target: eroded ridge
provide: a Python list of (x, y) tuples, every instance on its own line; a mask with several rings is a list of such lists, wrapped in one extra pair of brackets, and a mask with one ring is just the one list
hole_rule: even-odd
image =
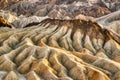
[(31, 24), (26, 26), (26, 28), (13, 30), (7, 27), (0, 27), (0, 70), (3, 71), (8, 72), (3, 74), (4, 75), (0, 77), (4, 80), (20, 80), (24, 79), (31, 80), (120, 80), (120, 58), (119, 60), (120, 54), (120, 38), (118, 34), (112, 32), (112, 31), (102, 28), (96, 23), (90, 21), (78, 20), (63, 20), (51, 19), (47, 19), (45, 20), (44, 20), (38, 24), (33, 25)]
[(111, 13), (107, 15), (103, 16), (99, 18), (94, 19), (94, 21), (102, 25), (106, 26), (106, 28), (108, 28), (112, 30), (118, 34), (120, 35), (120, 22), (119, 24), (120, 18), (120, 11), (116, 11), (116, 12)]

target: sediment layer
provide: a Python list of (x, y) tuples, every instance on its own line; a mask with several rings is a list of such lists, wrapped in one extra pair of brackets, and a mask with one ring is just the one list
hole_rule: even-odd
[(113, 33), (113, 32), (105, 28), (100, 27), (97, 23), (91, 21), (77, 20), (63, 20), (51, 19), (47, 19), (37, 24), (32, 25), (32, 24), (27, 25), (26, 28), (17, 29), (13, 29), (6, 27), (0, 27), (0, 71), (4, 71), (8, 72), (1, 77), (4, 80), (19, 80), (23, 78), (23, 79), (32, 80), (120, 80), (120, 58), (119, 60), (120, 54), (120, 37), (117, 33)]

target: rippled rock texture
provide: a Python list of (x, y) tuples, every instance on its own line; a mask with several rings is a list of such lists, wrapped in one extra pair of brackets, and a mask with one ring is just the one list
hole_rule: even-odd
[(101, 0), (106, 6), (108, 8), (112, 11), (115, 11), (120, 10), (120, 0)]
[(102, 0), (2, 0), (0, 3), (1, 4), (0, 9), (5, 10), (9, 10), (11, 12), (15, 12), (19, 15), (23, 14), (24, 15), (29, 16), (34, 15), (42, 17), (45, 16), (49, 16), (50, 18), (61, 19), (68, 19), (68, 18), (72, 19), (81, 14), (87, 16), (98, 17), (111, 13), (111, 10), (108, 9), (110, 8), (105, 5), (106, 1), (105, 3), (105, 0), (103, 4)]
[(117, 12), (114, 12), (110, 14), (103, 16), (99, 18), (94, 19), (95, 21), (96, 22), (102, 25), (107, 28), (111, 29), (112, 30), (120, 35), (120, 22), (119, 24), (120, 18), (120, 11), (115, 11)]
[(0, 72), (0, 74), (2, 74), (1, 78), (4, 80), (26, 80), (24, 79), (31, 80), (120, 80), (120, 48), (120, 36), (107, 29), (100, 27), (97, 23), (89, 21), (79, 20), (63, 20), (51, 19), (47, 19), (37, 24), (30, 24), (26, 26), (26, 28), (17, 29), (13, 29), (6, 27), (0, 27), (0, 70), (6, 72)]
[(2, 11), (1, 9), (0, 14), (0, 22), (5, 23), (5, 24), (3, 25), (8, 24), (15, 27), (16, 28), (22, 28), (31, 23), (38, 23), (47, 18), (49, 18), (47, 16), (45, 17), (33, 16), (27, 17), (23, 15), (19, 16), (18, 17), (15, 13), (11, 13), (8, 11)]

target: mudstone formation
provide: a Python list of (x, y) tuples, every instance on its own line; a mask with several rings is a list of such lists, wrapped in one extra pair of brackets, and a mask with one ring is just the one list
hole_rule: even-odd
[(45, 16), (49, 16), (50, 18), (63, 19), (72, 19), (79, 16), (81, 14), (82, 14), (86, 16), (99, 17), (110, 13), (114, 11), (116, 11), (120, 9), (120, 1), (118, 0), (33, 0), (35, 1), (31, 0), (1, 0), (0, 5), (0, 9), (5, 10), (9, 10), (11, 12), (15, 12), (19, 15), (23, 14), (24, 15), (29, 16), (34, 15), (42, 17)]
[(118, 11), (120, 8), (120, 0), (1, 0), (0, 3), (0, 80), (120, 80), (120, 22), (120, 11)]
[(0, 74), (1, 74), (0, 78), (3, 80), (120, 80), (120, 36), (116, 33), (115, 33), (110, 30), (100, 26), (95, 22), (82, 20), (78, 19), (74, 20), (66, 20), (50, 19), (46, 19), (36, 24), (29, 24), (24, 28), (16, 29), (12, 29), (6, 26), (1, 25), (0, 30)]

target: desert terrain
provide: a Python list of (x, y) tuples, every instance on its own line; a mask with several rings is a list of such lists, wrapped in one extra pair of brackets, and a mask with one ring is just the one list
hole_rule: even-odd
[(120, 80), (120, 10), (119, 12), (120, 6), (120, 0), (1, 0), (0, 3), (0, 80)]

